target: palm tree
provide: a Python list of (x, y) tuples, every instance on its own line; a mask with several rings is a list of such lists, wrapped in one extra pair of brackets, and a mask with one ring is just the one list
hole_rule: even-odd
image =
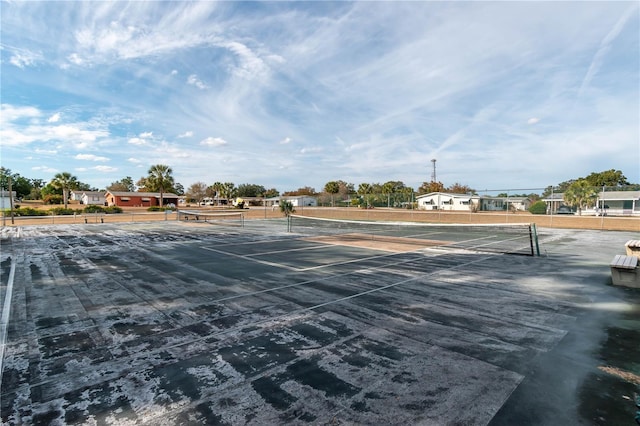
[(280, 211), (285, 214), (285, 215), (287, 219), (287, 231), (290, 232), (291, 230), (291, 214), (295, 213), (295, 209), (291, 201), (286, 200), (282, 200), (280, 203)]
[(218, 206), (220, 203), (219, 198), (221, 197), (222, 193), (223, 184), (221, 182), (217, 181), (215, 183), (210, 186), (211, 190), (215, 192), (216, 205), (217, 204)]
[(280, 204), (280, 211), (286, 215), (287, 217), (294, 213), (295, 213), (295, 209), (291, 201), (286, 200), (282, 200)]
[(358, 188), (357, 193), (362, 197), (366, 204), (365, 207), (369, 208), (370, 204), (370, 195), (372, 191), (372, 186), (368, 183), (361, 183)]
[(395, 192), (396, 188), (396, 184), (394, 182), (390, 181), (385, 183), (381, 187), (383, 195), (387, 195), (387, 206), (389, 209), (390, 205), (390, 201), (391, 195)]
[(230, 182), (226, 182), (222, 184), (221, 189), (221, 193), (222, 197), (227, 199), (228, 200), (229, 200), (234, 197), (234, 196), (236, 192), (235, 184), (234, 184)]
[(150, 167), (148, 171), (149, 176), (146, 179), (146, 183), (155, 190), (160, 191), (160, 206), (164, 206), (163, 199), (163, 195), (165, 190), (172, 187), (174, 183), (174, 179), (172, 175), (173, 172), (171, 167), (162, 164), (158, 164)]
[(325, 192), (331, 194), (331, 204), (333, 208), (334, 206), (334, 195), (339, 193), (340, 189), (340, 184), (336, 181), (331, 181), (326, 183), (324, 188)]
[(563, 197), (565, 202), (572, 207), (576, 207), (578, 211), (578, 215), (581, 215), (582, 209), (596, 203), (598, 195), (597, 190), (592, 186), (589, 183), (586, 179), (579, 179), (572, 183), (565, 191)]
[(68, 195), (70, 190), (75, 189), (78, 185), (78, 181), (76, 177), (67, 172), (63, 172), (55, 175), (51, 183), (54, 188), (58, 189), (62, 189), (63, 194), (63, 198), (64, 208), (66, 209), (68, 205)]

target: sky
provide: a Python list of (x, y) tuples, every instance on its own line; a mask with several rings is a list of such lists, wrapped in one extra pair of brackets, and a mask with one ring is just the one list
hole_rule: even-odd
[(436, 159), (436, 179), (448, 187), (456, 182), (478, 190), (541, 188), (609, 169), (621, 170), (631, 183), (640, 183), (640, 2), (627, 2), (505, 2), (218, 2), (208, 1), (26, 2), (0, 1), (1, 65), (0, 165), (27, 178), (51, 180), (57, 172), (70, 172), (82, 182), (101, 189), (130, 175), (135, 182), (157, 163), (171, 166), (175, 180), (186, 188), (195, 182), (255, 184), (285, 192), (308, 186), (321, 192), (328, 181), (341, 180), (355, 184), (400, 181), (415, 189), (431, 179)]

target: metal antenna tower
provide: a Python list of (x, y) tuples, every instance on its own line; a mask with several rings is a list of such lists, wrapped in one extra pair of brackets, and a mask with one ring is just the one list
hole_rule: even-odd
[(431, 180), (432, 182), (436, 182), (436, 159), (432, 159), (431, 161), (433, 165), (432, 169)]

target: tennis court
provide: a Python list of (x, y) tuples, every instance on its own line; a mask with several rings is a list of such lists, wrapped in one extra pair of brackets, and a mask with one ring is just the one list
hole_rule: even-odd
[[(284, 219), (219, 222), (202, 218), (181, 222), (40, 226), (3, 229), (1, 256), (3, 316), (1, 421), (13, 424), (467, 424), (564, 423), (602, 414), (608, 423), (633, 417), (634, 407), (617, 394), (601, 402), (590, 386), (603, 380), (617, 392), (633, 395), (634, 383), (598, 368), (604, 362), (599, 352), (610, 328), (639, 330), (638, 293), (609, 286), (608, 262), (634, 233), (556, 230), (537, 231), (542, 256), (519, 256), (513, 247), (533, 248), (528, 231), (467, 230), (459, 233), (452, 227), (431, 228), (359, 229), (352, 223), (346, 231), (336, 222), (323, 226), (293, 222), (289, 233)], [(605, 364), (637, 375), (639, 349), (632, 347), (631, 358)], [(584, 248), (597, 243), (598, 251)]]

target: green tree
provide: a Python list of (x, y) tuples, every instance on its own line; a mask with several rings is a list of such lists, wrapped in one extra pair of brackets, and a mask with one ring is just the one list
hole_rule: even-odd
[(584, 179), (591, 185), (599, 188), (606, 187), (616, 187), (630, 185), (627, 179), (621, 171), (612, 169), (598, 173), (594, 172), (589, 175)]
[(359, 184), (357, 192), (361, 197), (364, 202), (364, 203), (367, 208), (371, 206), (371, 195), (373, 190), (373, 186), (371, 184), (367, 183), (362, 183), (360, 184)]
[(222, 195), (222, 193), (223, 183), (216, 181), (215, 183), (209, 186), (210, 193), (209, 194), (211, 197), (216, 199), (217, 200), (217, 204), (219, 204), (219, 199)]
[(267, 191), (263, 186), (255, 184), (240, 184), (237, 189), (237, 197), (257, 197), (262, 196)]
[(174, 184), (174, 179), (172, 175), (173, 171), (168, 165), (158, 164), (150, 167), (148, 171), (148, 175), (146, 179), (146, 184), (152, 191), (156, 191), (160, 193), (160, 206), (164, 206), (163, 194), (168, 189), (172, 189)]
[(335, 207), (334, 196), (340, 192), (340, 184), (336, 181), (331, 181), (326, 183), (324, 187), (324, 191), (330, 194), (331, 198), (331, 206)]
[(446, 189), (447, 192), (455, 194), (476, 194), (476, 191), (468, 186), (469, 185), (464, 185), (457, 182), (452, 185)]
[(267, 189), (264, 194), (265, 197), (267, 198), (271, 198), (279, 196), (279, 191), (275, 188), (270, 188), (272, 189)]
[(282, 200), (280, 203), (280, 211), (286, 215), (287, 217), (296, 212), (292, 202), (287, 200)]
[(134, 192), (136, 188), (134, 183), (131, 177), (128, 176), (120, 180), (113, 182), (105, 188), (109, 191), (116, 192)]
[(284, 196), (314, 196), (318, 195), (314, 188), (310, 187), (306, 186), (308, 187), (301, 187), (294, 191), (288, 191), (283, 193)]
[(70, 191), (77, 188), (79, 183), (77, 177), (74, 176), (67, 172), (63, 172), (55, 175), (50, 184), (55, 188), (63, 190), (62, 191), (64, 208), (67, 209), (68, 205), (68, 196)]
[(234, 197), (235, 197), (236, 192), (236, 188), (234, 183), (230, 182), (226, 182), (221, 184), (220, 190), (220, 194), (222, 198), (230, 199)]
[(562, 182), (556, 186), (548, 186), (544, 191), (542, 195), (543, 199), (548, 197), (553, 193), (562, 193), (571, 185), (577, 180), (573, 179), (572, 179), (567, 181)]
[(598, 196), (598, 192), (596, 188), (589, 184), (589, 182), (585, 179), (579, 179), (574, 182), (564, 191), (563, 198), (566, 204), (577, 209), (579, 215), (581, 215), (582, 209), (595, 204)]
[(423, 184), (419, 187), (417, 191), (418, 195), (426, 194), (434, 192), (444, 192), (445, 188), (443, 183), (439, 181), (432, 181), (428, 182), (423, 182)]
[(295, 214), (295, 209), (291, 201), (285, 200), (281, 200), (279, 207), (280, 207), (280, 211), (286, 216), (287, 222), (287, 231), (290, 232), (291, 230), (291, 216), (294, 212)]
[(538, 201), (534, 203), (528, 209), (531, 214), (546, 214), (547, 206), (545, 202), (543, 201)]
[(29, 196), (33, 188), (32, 181), (24, 177), (17, 173), (12, 173), (11, 170), (0, 166), (0, 189), (7, 190), (9, 189), (9, 178), (11, 178), (11, 183), (12, 191), (15, 191), (17, 198), (21, 198)]
[(40, 179), (31, 179), (31, 182), (32, 188), (30, 192), (26, 198), (25, 196), (25, 198), (33, 200), (38, 200), (42, 199), (43, 195), (42, 194), (42, 189), (45, 185), (44, 180)]
[(173, 191), (171, 191), (177, 195), (181, 196), (185, 195), (185, 191), (183, 185), (180, 183), (175, 183), (173, 186)]

